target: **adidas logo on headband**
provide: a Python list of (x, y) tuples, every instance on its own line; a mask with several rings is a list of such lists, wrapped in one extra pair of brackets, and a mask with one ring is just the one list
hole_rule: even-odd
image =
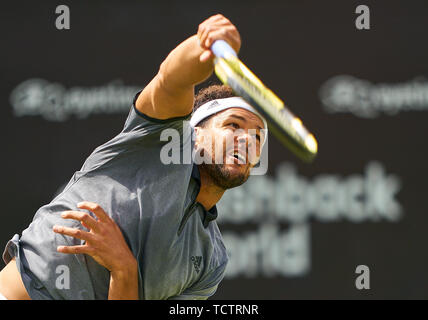
[(220, 105), (220, 103), (216, 100), (215, 100), (206, 108), (209, 109), (218, 105)]

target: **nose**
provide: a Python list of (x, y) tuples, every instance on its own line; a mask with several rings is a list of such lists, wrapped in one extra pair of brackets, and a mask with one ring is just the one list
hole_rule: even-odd
[(248, 155), (250, 163), (254, 163), (253, 162), (257, 163), (260, 155), (260, 146), (261, 145), (257, 144), (257, 140), (256, 136), (254, 132), (250, 132), (247, 130), (242, 130), (239, 135), (235, 136), (235, 147), (237, 147), (242, 150), (243, 148)]
[(247, 144), (248, 142), (248, 147), (249, 147), (256, 144), (257, 139), (255, 134), (253, 133), (251, 133), (246, 130), (247, 131), (241, 131), (239, 135), (235, 136), (236, 139), (239, 144), (243, 144), (243, 143)]
[(235, 138), (239, 145), (243, 144), (247, 144), (247, 142), (249, 147), (251, 143), (252, 143), (251, 138), (247, 131), (242, 131), (238, 134), (240, 135), (235, 136)]

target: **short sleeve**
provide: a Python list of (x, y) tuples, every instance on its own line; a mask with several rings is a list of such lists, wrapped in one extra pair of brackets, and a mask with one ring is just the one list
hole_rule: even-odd
[[(150, 117), (141, 112), (137, 110), (136, 105), (136, 101), (141, 91), (140, 91), (134, 96), (133, 103), (123, 128), (122, 133), (132, 133), (137, 134), (139, 133), (143, 136), (149, 136), (153, 134), (159, 133), (161, 129), (172, 128), (181, 129), (183, 125), (182, 122), (190, 119), (191, 113), (187, 115), (180, 117), (176, 117), (162, 120)], [(175, 106), (171, 106), (172, 109)]]
[(164, 145), (170, 142), (169, 138), (174, 134), (177, 139), (175, 141), (177, 150), (181, 150), (186, 146), (190, 146), (192, 139), (192, 129), (189, 121), (191, 114), (181, 117), (177, 117), (163, 120), (152, 118), (140, 112), (136, 108), (135, 103), (141, 91), (134, 96), (132, 107), (131, 107), (122, 131), (110, 140), (96, 148), (92, 154), (86, 160), (81, 170), (87, 172), (103, 166), (119, 156), (128, 155), (131, 153), (139, 152), (154, 153), (158, 154)]
[[(58, 246), (67, 246), (82, 245), (83, 241), (52, 232), (53, 225), (62, 225), (66, 227), (84, 229), (78, 221), (61, 219), (60, 214), (48, 213), (33, 220), (29, 227), (22, 232), (22, 236), (16, 235), (7, 243), (3, 258), (6, 263), (15, 257), (24, 285), (32, 300), (63, 300), (80, 300), (107, 299), (109, 274), (108, 270), (99, 264), (91, 257), (86, 255), (62, 254), (56, 251)], [(96, 273), (97, 277), (91, 277), (91, 273)], [(68, 208), (60, 207), (64, 210)]]

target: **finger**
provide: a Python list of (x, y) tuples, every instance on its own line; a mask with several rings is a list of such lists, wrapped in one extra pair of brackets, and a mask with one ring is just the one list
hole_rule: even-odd
[(221, 14), (217, 14), (210, 17), (203, 22), (206, 24), (214, 24), (223, 22), (230, 23), (230, 21)]
[(229, 29), (225, 28), (222, 28), (215, 31), (209, 33), (209, 34), (206, 38), (204, 44), (206, 48), (210, 48), (214, 41), (219, 40), (224, 40), (227, 42), (235, 49), (236, 46), (234, 42), (234, 38), (230, 35)]
[(221, 29), (231, 28), (235, 28), (234, 27), (227, 19), (216, 19), (220, 21), (207, 21), (203, 23), (199, 26), (197, 35), (199, 40), (199, 42), (202, 48), (206, 49), (210, 48), (205, 46), (205, 44), (206, 40), (210, 33)]
[(90, 229), (97, 230), (97, 221), (91, 216), (88, 213), (79, 211), (66, 211), (62, 212), (61, 217), (65, 219), (72, 219), (80, 221), (86, 228)]
[(86, 245), (78, 245), (76, 246), (58, 246), (57, 249), (58, 252), (68, 254), (92, 254), (92, 252), (91, 248)]
[(57, 233), (73, 237), (74, 238), (82, 240), (89, 241), (93, 240), (93, 235), (88, 232), (75, 228), (70, 228), (62, 226), (58, 226), (56, 224), (53, 228), (53, 232)]
[(200, 46), (204, 49), (208, 49), (205, 45), (207, 37), (208, 36), (210, 31), (211, 31), (212, 26), (205, 26), (201, 31), (199, 38), (199, 42)]
[(94, 213), (100, 221), (106, 222), (110, 221), (110, 218), (105, 212), (98, 204), (93, 202), (84, 201), (77, 204), (78, 208), (88, 210)]
[(207, 31), (207, 29), (211, 24), (212, 26), (212, 22), (211, 22), (213, 17), (211, 17), (201, 23), (198, 27), (197, 35), (199, 40), (200, 40), (200, 44), (203, 44), (203, 41), (201, 41), (204, 35)]
[(205, 62), (214, 57), (214, 55), (211, 50), (206, 50), (201, 54), (200, 58), (200, 62)]
[(208, 18), (201, 23), (199, 25), (199, 29), (200, 29), (207, 26), (208, 25), (213, 24), (215, 22), (220, 20), (224, 18), (225, 17), (220, 14), (216, 14), (218, 15), (214, 15)]
[(241, 47), (241, 38), (239, 32), (230, 32), (229, 34), (229, 38), (230, 44), (238, 55), (239, 52)]
[(197, 34), (198, 39), (200, 39), (202, 35), (202, 34), (206, 27), (206, 23), (204, 22), (200, 24), (199, 23)]
[(97, 229), (93, 228), (90, 227), (83, 222), (81, 222), (82, 224), (86, 229), (96, 231), (94, 232), (99, 231)]

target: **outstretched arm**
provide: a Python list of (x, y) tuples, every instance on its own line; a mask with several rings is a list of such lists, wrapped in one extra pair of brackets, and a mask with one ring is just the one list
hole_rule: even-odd
[(237, 53), (240, 49), (241, 41), (239, 33), (235, 26), (226, 18), (219, 14), (209, 18), (200, 24), (197, 33), (181, 43), (168, 55), (161, 65), (157, 74), (151, 82), (147, 85), (139, 96), (136, 102), (136, 106), (137, 110), (153, 118), (160, 119), (165, 119), (187, 115), (192, 111), (194, 99), (194, 89), (196, 85), (206, 80), (213, 73), (213, 61), (214, 57), (212, 53), (209, 49), (214, 41), (222, 39), (228, 42)]

